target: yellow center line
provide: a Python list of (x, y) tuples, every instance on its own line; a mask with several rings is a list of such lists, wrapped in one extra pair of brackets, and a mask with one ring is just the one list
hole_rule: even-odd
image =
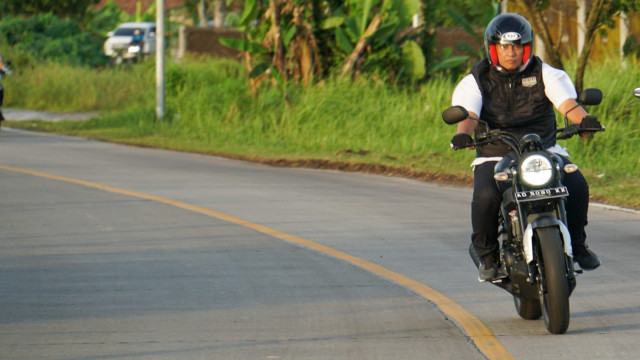
[(405, 287), (413, 291), (431, 302), (450, 318), (457, 322), (462, 329), (484, 355), (490, 360), (514, 359), (510, 353), (506, 350), (487, 326), (456, 303), (439, 292), (428, 286), (385, 268), (376, 264), (315, 242), (279, 231), (216, 211), (173, 200), (96, 183), (23, 169), (0, 165), (0, 169), (90, 187), (139, 198), (156, 201), (214, 217), (232, 223), (293, 243), (303, 246), (334, 257), (354, 265)]

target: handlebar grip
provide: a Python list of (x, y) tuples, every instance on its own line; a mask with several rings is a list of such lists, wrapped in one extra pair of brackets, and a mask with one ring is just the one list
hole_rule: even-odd
[(557, 139), (567, 139), (579, 133), (581, 130), (580, 126), (575, 124), (567, 127), (561, 131), (557, 137)]
[(580, 128), (580, 132), (592, 132), (605, 131), (605, 127), (603, 125), (602, 127), (596, 128)]

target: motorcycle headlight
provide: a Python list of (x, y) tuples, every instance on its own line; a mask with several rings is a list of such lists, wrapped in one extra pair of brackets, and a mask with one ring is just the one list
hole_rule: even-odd
[(520, 175), (523, 182), (529, 186), (534, 187), (542, 187), (546, 185), (551, 181), (553, 174), (553, 166), (550, 159), (540, 154), (534, 154), (528, 156), (521, 161), (520, 168)]

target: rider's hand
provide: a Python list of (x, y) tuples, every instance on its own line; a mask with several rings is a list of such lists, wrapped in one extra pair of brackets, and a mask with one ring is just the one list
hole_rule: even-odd
[(597, 117), (592, 115), (588, 115), (583, 118), (581, 124), (580, 122), (580, 127), (583, 129), (601, 129), (602, 127), (601, 123), (598, 121)]
[(473, 146), (473, 140), (471, 136), (467, 134), (461, 133), (457, 134), (452, 138), (451, 143), (451, 148), (456, 150), (461, 149), (468, 148)]
[[(580, 134), (582, 137), (593, 134), (596, 130), (601, 130), (602, 128), (602, 124), (598, 121), (597, 117), (592, 115), (588, 115), (583, 118), (581, 123), (580, 124), (580, 128), (584, 130)], [(589, 131), (589, 130), (593, 130), (594, 131)]]

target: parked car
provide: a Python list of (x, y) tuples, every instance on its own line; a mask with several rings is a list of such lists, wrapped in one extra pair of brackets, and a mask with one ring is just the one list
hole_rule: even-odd
[[(156, 50), (156, 24), (152, 22), (126, 22), (119, 25), (115, 30), (108, 33), (108, 37), (103, 46), (105, 55), (118, 60), (130, 60), (140, 56), (155, 54)], [(133, 35), (136, 29), (142, 33), (143, 39), (136, 51), (131, 51)]]

